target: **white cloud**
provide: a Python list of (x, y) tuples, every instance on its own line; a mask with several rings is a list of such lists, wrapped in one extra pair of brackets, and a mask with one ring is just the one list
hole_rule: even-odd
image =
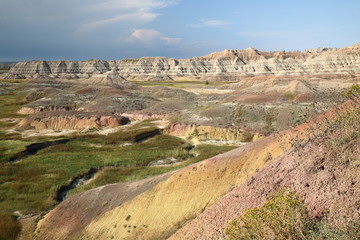
[(232, 23), (221, 20), (214, 20), (202, 19), (200, 23), (196, 24), (187, 24), (188, 27), (198, 28), (211, 27), (218, 27), (222, 28), (226, 26), (231, 24)]
[(171, 45), (178, 44), (181, 40), (181, 38), (173, 38), (161, 36), (160, 39), (164, 41), (165, 41), (166, 44)]
[(86, 23), (82, 24), (78, 29), (79, 32), (87, 32), (96, 30), (107, 25), (116, 23), (134, 27), (150, 22), (156, 19), (160, 15), (155, 11), (158, 9), (164, 8), (177, 3), (178, 0), (115, 0), (109, 0), (105, 1), (95, 0), (95, 4), (84, 7), (88, 11), (90, 11), (92, 16), (108, 16), (110, 17), (99, 19), (95, 19)]
[[(127, 41), (133, 42), (137, 41), (141, 41), (147, 43), (151, 43), (163, 41), (165, 44), (169, 45), (173, 45), (178, 44), (181, 40), (181, 38), (174, 38), (163, 36), (159, 31), (152, 29), (134, 29), (131, 34), (130, 37), (128, 37)], [(122, 41), (122, 38), (118, 40)]]
[(161, 33), (155, 30), (151, 29), (134, 29), (129, 39), (130, 41), (141, 40), (139, 41), (149, 42), (155, 40), (157, 40), (161, 38)]
[(101, 20), (95, 21), (88, 23), (82, 25), (82, 26), (77, 30), (81, 32), (94, 30), (101, 27), (112, 23), (123, 22), (129, 23), (133, 22), (135, 24), (139, 24), (149, 22), (155, 19), (158, 15), (154, 13), (148, 12), (137, 12), (133, 13), (125, 14)]
[(101, 1), (101, 3), (96, 4), (92, 6), (90, 6), (90, 8), (97, 11), (100, 10), (124, 10), (122, 11), (129, 10), (146, 9), (150, 11), (152, 10), (150, 9), (163, 8), (176, 4), (179, 1), (175, 0), (123, 0), (109, 0), (107, 1)]

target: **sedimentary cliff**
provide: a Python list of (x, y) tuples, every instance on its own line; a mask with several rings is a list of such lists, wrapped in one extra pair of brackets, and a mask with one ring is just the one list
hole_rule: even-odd
[(230, 79), (235, 80), (243, 76), (259, 76), (263, 75), (278, 76), (289, 76), (325, 74), (343, 74), (352, 76), (360, 73), (360, 45), (359, 43), (352, 46), (338, 49), (319, 48), (302, 52), (265, 52), (259, 51), (253, 48), (248, 48), (244, 50), (226, 50), (199, 57), (187, 59), (176, 59), (160, 57), (145, 57), (137, 59), (127, 59), (111, 61), (106, 61), (95, 59), (84, 61), (30, 61), (17, 63), (9, 72), (5, 78), (32, 78), (41, 75), (50, 75), (54, 77), (65, 78), (88, 78), (95, 74), (99, 74), (111, 71), (116, 72), (127, 79), (168, 80), (181, 77), (189, 77), (213, 80), (219, 79), (223, 80)]
[(72, 112), (74, 111), (58, 111), (56, 112), (43, 112), (35, 114), (21, 120), (18, 124), (18, 129), (29, 129), (33, 128), (38, 129), (52, 129), (56, 130), (67, 129), (78, 129), (78, 130), (95, 128), (106, 127), (115, 127), (126, 124), (130, 120), (126, 117), (118, 116), (112, 114), (104, 113)]

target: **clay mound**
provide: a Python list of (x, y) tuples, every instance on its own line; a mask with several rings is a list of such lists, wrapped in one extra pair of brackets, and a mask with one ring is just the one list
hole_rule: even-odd
[[(70, 197), (61, 203), (54, 209), (47, 214), (38, 224), (38, 233), (35, 239), (67, 239), (75, 233), (83, 228), (98, 216), (119, 206), (153, 187), (160, 182), (165, 180), (175, 172), (170, 172), (168, 173), (142, 180), (124, 183), (110, 184), (83, 192)], [(123, 228), (123, 225), (118, 224), (111, 227), (118, 228)]]
[(251, 104), (260, 103), (271, 103), (278, 102), (281, 98), (281, 94), (243, 94), (239, 95), (235, 94), (223, 100), (223, 102), (231, 102), (235, 101), (239, 103)]
[(127, 92), (121, 89), (111, 88), (106, 88), (88, 87), (84, 87), (86, 88), (82, 88), (76, 91), (75, 94), (89, 95), (93, 95), (110, 96), (114, 96), (118, 95), (120, 96), (129, 94)]
[(86, 112), (64, 111), (54, 111), (52, 112), (43, 112), (32, 115), (22, 120), (18, 123), (17, 128), (21, 130), (32, 129), (52, 129), (56, 130), (69, 129), (78, 129), (78, 130), (95, 128), (108, 127), (116, 127), (125, 124), (129, 122), (128, 118), (107, 113), (92, 113)]
[(167, 75), (157, 74), (153, 76), (148, 76), (146, 79), (149, 81), (174, 81), (172, 80), (174, 79)]
[(185, 98), (187, 99), (192, 98), (196, 96), (195, 94), (181, 89), (176, 88), (172, 88), (160, 86), (152, 86), (150, 87), (145, 87), (140, 90), (142, 91), (139, 91), (139, 95), (141, 92), (141, 94), (148, 95), (155, 98)]
[(57, 90), (53, 88), (46, 88), (42, 89), (40, 88), (34, 91), (29, 92), (21, 101), (22, 103), (26, 103), (35, 101), (44, 97), (47, 97), (55, 94), (56, 92), (57, 94)]
[(88, 94), (92, 95), (97, 93), (99, 90), (99, 89), (92, 87), (84, 87), (86, 88), (82, 88), (76, 91), (75, 90), (75, 94)]
[(110, 86), (114, 88), (123, 89), (137, 89), (140, 87), (139, 86), (135, 84), (128, 81), (117, 73), (115, 72), (109, 71), (109, 72), (102, 74), (95, 74), (90, 77), (90, 78), (84, 80), (84, 82), (86, 82), (92, 85)]
[[(79, 94), (59, 92), (58, 94), (52, 95), (45, 95), (39, 99), (29, 103), (20, 109), (17, 113), (24, 114), (31, 114), (46, 111), (73, 111), (77, 110), (78, 105), (84, 104), (95, 99), (98, 96), (95, 94)], [(41, 90), (38, 90), (37, 93), (41, 93)]]
[(28, 88), (37, 88), (35, 89), (44, 88), (48, 88), (63, 89), (71, 87), (73, 84), (73, 82), (67, 79), (60, 79), (53, 77), (49, 75), (39, 74), (34, 74), (32, 79), (25, 84), (25, 87)]
[(78, 110), (93, 112), (103, 111), (121, 113), (137, 111), (148, 108), (162, 101), (151, 97), (134, 94), (130, 94), (126, 95), (116, 95), (110, 96), (100, 97), (88, 103), (79, 106)]
[(150, 107), (137, 112), (138, 113), (143, 114), (147, 114), (151, 113), (156, 114), (173, 114), (179, 112), (188, 108), (191, 103), (185, 100), (166, 100), (168, 101), (159, 102)]

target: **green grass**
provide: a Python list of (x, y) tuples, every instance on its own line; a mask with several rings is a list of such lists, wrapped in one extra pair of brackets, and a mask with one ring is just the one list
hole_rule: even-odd
[[(119, 137), (98, 135), (74, 137), (66, 144), (54, 146), (41, 150), (35, 155), (31, 156), (16, 163), (7, 163), (2, 165), (0, 171), (0, 209), (8, 213), (18, 210), (24, 213), (36, 212), (40, 213), (50, 209), (57, 204), (54, 198), (57, 190), (60, 186), (68, 184), (75, 177), (83, 174), (91, 168), (109, 167), (101, 173), (104, 177), (100, 177), (90, 185), (83, 188), (83, 190), (109, 183), (139, 179), (163, 173), (175, 169), (174, 167), (148, 167), (148, 164), (152, 161), (173, 157), (184, 160), (190, 159), (176, 168), (190, 164), (233, 148), (207, 145), (198, 146), (195, 150), (200, 154), (193, 158), (186, 142), (179, 138), (166, 135), (158, 135), (146, 141), (123, 146), (121, 144), (124, 139), (120, 136), (127, 136), (126, 139), (136, 139), (130, 137), (131, 133), (138, 134), (138, 130), (131, 129), (127, 131), (117, 133)], [(29, 143), (18, 140), (9, 140), (8, 145), (15, 144), (4, 151), (14, 152), (21, 149)], [(148, 126), (142, 130), (149, 130)]]
[(24, 116), (16, 113), (22, 106), (20, 102), (20, 101), (24, 96), (13, 93), (8, 93), (10, 94), (0, 95), (0, 118), (20, 118)]
[[(183, 148), (187, 146), (185, 145), (180, 149), (172, 150), (176, 153), (169, 156), (176, 158), (179, 152), (189, 158), (185, 161), (181, 162), (180, 164), (174, 165), (155, 167), (150, 167), (145, 165), (136, 167), (111, 167), (102, 169), (97, 175), (95, 179), (87, 184), (77, 188), (69, 192), (70, 195), (76, 193), (107, 184), (132, 181), (146, 178), (154, 176), (161, 174), (184, 167), (219, 154), (225, 152), (229, 151), (237, 147), (232, 146), (221, 146), (215, 145), (203, 144), (197, 146), (189, 153)], [(191, 157), (190, 153), (193, 154), (197, 152), (197, 157)], [(163, 140), (167, 140), (164, 137)]]

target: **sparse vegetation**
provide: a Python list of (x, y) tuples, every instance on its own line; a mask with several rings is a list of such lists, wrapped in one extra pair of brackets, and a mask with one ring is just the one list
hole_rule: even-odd
[(263, 120), (265, 124), (263, 128), (263, 130), (265, 133), (267, 135), (271, 133), (275, 130), (273, 125), (277, 117), (278, 113), (276, 110), (277, 109), (272, 108), (266, 113)]
[(234, 120), (236, 123), (240, 123), (244, 121), (244, 116), (246, 113), (246, 111), (243, 105), (238, 105), (233, 111), (231, 115)]
[[(109, 167), (105, 168), (99, 172), (96, 176), (96, 178), (87, 184), (79, 187), (69, 192), (70, 195), (75, 193), (80, 192), (103, 185), (112, 183), (133, 181), (150, 177), (165, 173), (200, 161), (221, 153), (234, 149), (236, 147), (230, 146), (221, 146), (205, 144), (199, 145), (193, 149), (189, 149), (186, 144), (181, 148), (191, 150), (190, 156), (188, 152), (188, 159), (180, 164), (172, 166), (155, 167), (151, 167), (146, 165), (142, 166), (125, 166)], [(191, 156), (192, 154), (196, 154), (196, 156)]]
[(351, 99), (347, 106), (340, 105), (336, 107), (321, 118), (309, 123), (304, 135), (304, 136), (293, 137), (292, 142), (294, 148), (301, 157), (304, 147), (310, 143), (315, 143), (310, 146), (326, 146), (326, 151), (312, 151), (312, 157), (320, 159), (334, 159), (336, 162), (344, 164), (359, 164), (358, 149), (360, 137), (360, 110), (359, 89), (356, 84), (353, 87), (346, 91), (344, 95), (347, 99)]
[(307, 239), (307, 237), (311, 231), (312, 223), (308, 215), (306, 207), (304, 207), (298, 196), (299, 195), (289, 193), (283, 190), (267, 202), (261, 207), (246, 210), (244, 214), (238, 218), (231, 221), (227, 227), (226, 232), (231, 240), (265, 239), (291, 239), (295, 240), (299, 239)]
[(287, 92), (283, 94), (283, 100), (286, 101), (291, 102), (295, 100), (297, 96), (297, 94), (292, 92)]

